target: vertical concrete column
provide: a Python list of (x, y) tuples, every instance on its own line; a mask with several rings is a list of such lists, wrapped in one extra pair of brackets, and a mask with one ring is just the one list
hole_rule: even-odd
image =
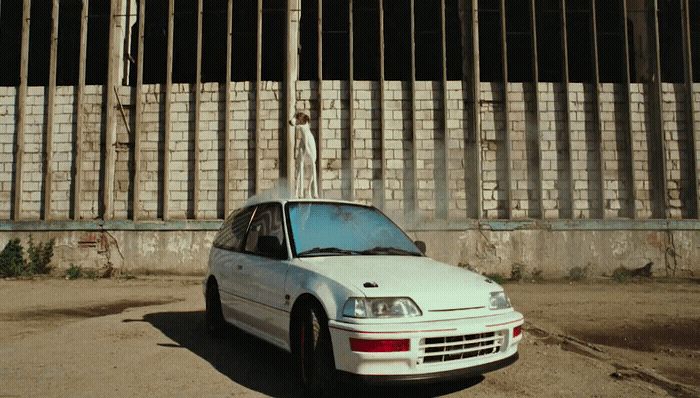
[(354, 60), (353, 7), (353, 0), (348, 0), (348, 25), (349, 53), (348, 98), (348, 137), (349, 159), (349, 195), (348, 199), (352, 201), (355, 197), (355, 169), (354, 165), (355, 161), (354, 138), (355, 132), (354, 125)]
[(323, 11), (323, 0), (318, 0), (317, 38), (317, 45), (318, 61), (317, 66), (318, 78), (318, 112), (317, 123), (318, 127), (317, 134), (317, 184), (319, 188), (319, 193), (320, 197), (323, 197), (323, 185), (322, 181), (323, 159), (323, 112), (324, 108), (323, 101), (323, 29), (322, 21)]
[(80, 207), (81, 199), (82, 158), (82, 142), (84, 125), (83, 120), (85, 114), (83, 108), (86, 77), (87, 42), (89, 9), (89, 0), (83, 0), (82, 5), (80, 25), (80, 33), (78, 75), (78, 80), (76, 102), (76, 126), (74, 142), (73, 195), (73, 219), (77, 220), (81, 218), (81, 211)]
[(631, 81), (630, 58), (629, 37), (628, 33), (627, 10), (627, 0), (620, 0), (622, 4), (622, 26), (624, 38), (624, 62), (625, 83), (626, 99), (625, 104), (626, 108), (627, 138), (627, 143), (629, 163), (629, 173), (628, 177), (630, 182), (630, 195), (629, 200), (630, 218), (635, 219), (637, 216), (637, 203), (636, 199), (637, 193), (637, 186), (635, 174), (636, 156), (636, 152), (634, 146), (633, 129)]
[(202, 65), (202, 47), (203, 13), (203, 0), (198, 0), (197, 15), (197, 46), (196, 55), (195, 98), (194, 121), (194, 170), (193, 193), (193, 213), (192, 218), (199, 219), (200, 183), (200, 170), (201, 166), (200, 162), (201, 156), (200, 150), (201, 110), (201, 101), (202, 83), (201, 79)]
[(133, 201), (132, 208), (132, 217), (134, 221), (138, 220), (140, 212), (140, 181), (141, 159), (141, 144), (143, 109), (143, 71), (145, 14), (145, 4), (146, 0), (138, 0), (138, 15), (137, 19), (138, 23), (137, 39), (136, 72), (135, 103), (134, 112), (135, 112), (134, 141), (134, 162), (132, 182)]
[(441, 75), (442, 79), (441, 83), (442, 99), (443, 147), (443, 165), (445, 174), (443, 184), (443, 190), (437, 194), (438, 203), (436, 207), (437, 211), (437, 217), (447, 219), (449, 218), (449, 201), (450, 197), (449, 180), (449, 137), (448, 122), (449, 118), (448, 109), (447, 69), (446, 38), (446, 7), (445, 0), (441, 0), (440, 3), (441, 55)]
[(288, 192), (293, 192), (295, 173), (294, 169), (295, 165), (294, 153), (295, 137), (295, 128), (286, 122), (296, 113), (296, 84), (298, 80), (299, 68), (298, 56), (299, 48), (299, 36), (301, 9), (300, 0), (287, 0), (287, 20), (285, 76), (285, 105), (286, 115), (284, 127), (285, 137), (284, 143), (286, 151), (286, 167), (287, 185)]
[(652, 82), (653, 88), (653, 116), (655, 132), (658, 139), (662, 154), (661, 159), (661, 168), (660, 189), (662, 193), (662, 201), (656, 205), (662, 206), (663, 213), (663, 218), (669, 218), (669, 203), (667, 165), (667, 159), (666, 142), (663, 121), (663, 100), (661, 67), (660, 54), (660, 46), (658, 14), (658, 0), (651, 0), (651, 14), (650, 14), (652, 29), (652, 45), (654, 52), (652, 57), (653, 67), (653, 78)]
[(513, 189), (512, 168), (512, 146), (511, 137), (510, 114), (510, 103), (509, 88), (508, 65), (507, 41), (506, 16), (505, 0), (500, 0), (499, 6), (501, 37), (502, 64), (503, 86), (504, 142), (506, 151), (506, 174), (507, 178), (506, 195), (506, 218), (511, 220), (513, 207), (512, 194)]
[[(412, 160), (412, 208), (403, 210), (410, 210), (412, 215), (417, 218), (419, 208), (418, 204), (417, 153), (417, 131), (416, 126), (417, 122), (416, 117), (416, 63), (415, 24), (415, 0), (410, 0), (410, 32), (411, 36), (410, 41), (410, 57), (411, 61), (410, 65), (411, 71), (411, 114)], [(418, 221), (414, 219), (409, 221)]]
[(106, 111), (104, 164), (103, 177), (103, 210), (103, 219), (108, 220), (112, 219), (114, 215), (113, 201), (114, 193), (114, 178), (116, 154), (116, 121), (115, 108), (117, 91), (119, 55), (124, 53), (121, 47), (116, 44), (122, 30), (119, 21), (119, 16), (124, 4), (124, 0), (112, 0), (110, 10), (110, 26), (108, 38), (108, 58), (107, 83), (105, 89), (106, 102), (105, 100)]
[(172, 131), (172, 97), (173, 83), (172, 79), (173, 67), (174, 27), (175, 0), (169, 0), (168, 11), (166, 57), (166, 74), (165, 93), (164, 116), (164, 143), (163, 166), (163, 181), (162, 185), (163, 193), (163, 220), (169, 220), (170, 184), (170, 161), (171, 157), (170, 146)]
[(28, 68), (29, 48), (30, 20), (31, 0), (23, 0), (22, 22), (20, 60), (20, 68), (19, 85), (17, 98), (16, 121), (16, 139), (15, 162), (13, 219), (16, 221), (21, 219), (21, 211), (23, 180), (22, 176), (24, 148), (24, 136), (26, 121), (26, 100), (28, 85)]
[(380, 196), (381, 200), (381, 208), (384, 209), (386, 201), (386, 160), (386, 135), (385, 100), (386, 95), (385, 88), (385, 65), (384, 20), (384, 0), (379, 0), (379, 52), (380, 74), (379, 81), (380, 85), (379, 90), (380, 124), (380, 130), (381, 166), (380, 175), (382, 195)]
[(598, 139), (597, 146), (598, 165), (600, 174), (599, 188), (600, 190), (600, 198), (599, 209), (594, 209), (599, 212), (599, 218), (605, 218), (605, 189), (604, 164), (603, 155), (604, 151), (603, 144), (603, 131), (601, 113), (600, 76), (599, 65), (597, 15), (596, 0), (591, 0), (592, 55), (593, 63), (593, 76), (594, 98), (593, 104), (594, 108), (594, 130)]
[(233, 0), (228, 0), (227, 5), (227, 23), (226, 46), (225, 99), (224, 134), (224, 196), (224, 211), (223, 218), (228, 217), (230, 210), (230, 175), (231, 149), (230, 145), (231, 139), (231, 100), (232, 60), (233, 10)]
[[(570, 207), (569, 205), (570, 212), (569, 217), (574, 219), (575, 215), (574, 184), (573, 177), (574, 174), (572, 150), (571, 129), (571, 109), (569, 96), (570, 96), (569, 62), (568, 55), (567, 9), (565, 0), (560, 0), (560, 12), (562, 35), (562, 54), (563, 58), (562, 67), (562, 71), (565, 99), (565, 126), (568, 145), (569, 193)], [(561, 197), (559, 200), (561, 206)]]
[[(469, 89), (468, 99), (464, 105), (469, 108), (468, 113), (470, 120), (466, 127), (465, 145), (471, 141), (474, 147), (472, 155), (474, 160), (465, 159), (464, 167), (466, 168), (465, 175), (470, 172), (474, 177), (474, 183), (470, 188), (475, 194), (471, 196), (474, 200), (473, 206), (469, 204), (470, 197), (469, 193), (465, 194), (466, 200), (467, 218), (473, 218), (478, 219), (482, 218), (481, 155), (481, 114), (480, 110), (481, 92), (481, 77), (479, 59), (479, 0), (473, 0), (458, 3), (461, 30), (462, 54), (462, 84)], [(474, 211), (470, 215), (469, 212), (473, 207)]]
[(262, 152), (260, 148), (262, 140), (261, 139), (261, 104), (262, 64), (262, 44), (263, 0), (257, 0), (257, 14), (256, 37), (256, 80), (255, 85), (256, 89), (255, 102), (255, 149), (254, 153), (255, 159), (255, 194), (261, 194), (261, 185), (262, 177), (261, 160)]
[(539, 77), (538, 48), (537, 17), (535, 0), (530, 0), (531, 36), (532, 61), (534, 104), (533, 110), (535, 119), (535, 126), (530, 128), (534, 128), (537, 136), (537, 143), (538, 181), (538, 203), (540, 214), (540, 218), (544, 219), (545, 212), (544, 207), (543, 182), (542, 147), (541, 121), (540, 108)]
[(44, 160), (44, 180), (43, 184), (44, 192), (44, 220), (48, 221), (51, 217), (52, 167), (54, 119), (55, 111), (56, 83), (58, 43), (59, 15), (59, 0), (53, 0), (52, 3), (49, 64), (48, 89), (46, 125), (46, 140)]
[[(698, 164), (697, 131), (695, 112), (697, 111), (694, 96), (692, 52), (689, 0), (682, 0), (683, 40), (684, 68), (686, 92), (686, 115), (690, 137), (691, 145), (687, 150), (690, 155), (690, 176), (692, 185), (691, 192), (693, 196), (694, 218), (700, 218), (700, 197), (698, 175), (698, 171), (700, 164)], [(700, 46), (700, 42), (695, 44)]]

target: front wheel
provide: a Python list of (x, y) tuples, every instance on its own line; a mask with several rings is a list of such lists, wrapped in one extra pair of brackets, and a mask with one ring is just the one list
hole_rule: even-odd
[(318, 304), (312, 304), (301, 310), (295, 326), (296, 330), (295, 357), (299, 374), (307, 395), (316, 397), (323, 396), (331, 396), (336, 384), (336, 373), (327, 317)]
[(206, 293), (206, 323), (207, 329), (212, 336), (222, 336), (225, 329), (226, 323), (223, 315), (220, 297), (217, 283), (213, 280), (208, 283)]

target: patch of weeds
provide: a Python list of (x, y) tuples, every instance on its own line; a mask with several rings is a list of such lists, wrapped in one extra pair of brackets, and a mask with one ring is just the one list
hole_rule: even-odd
[(523, 264), (517, 263), (513, 263), (511, 267), (511, 276), (510, 280), (513, 281), (521, 281), (523, 278), (525, 274), (525, 265)]
[(487, 274), (484, 274), (484, 276), (496, 283), (499, 284), (503, 284), (507, 281), (506, 280), (502, 275), (495, 273), (491, 273)]
[(50, 263), (53, 256), (53, 251), (55, 244), (55, 240), (53, 239), (49, 240), (48, 242), (35, 244), (31, 234), (29, 238), (27, 253), (28, 257), (27, 266), (27, 273), (32, 274), (47, 274), (51, 271)]
[(45, 243), (39, 242), (37, 245), (30, 234), (27, 251), (27, 257), (25, 258), (24, 248), (18, 238), (10, 240), (0, 254), (0, 277), (11, 277), (30, 276), (38, 274), (47, 274), (51, 271), (50, 263), (53, 256), (53, 251), (55, 242), (53, 239)]
[(93, 269), (88, 269), (83, 272), (85, 278), (94, 280), (98, 279), (99, 276), (98, 275), (97, 270)]
[(531, 273), (532, 278), (533, 282), (542, 282), (544, 279), (543, 274), (543, 270), (539, 268), (534, 268)]
[(588, 275), (588, 266), (584, 267), (581, 267), (577, 266), (570, 269), (568, 278), (572, 281), (581, 281), (586, 279)]
[(617, 268), (612, 272), (612, 277), (616, 282), (621, 283), (628, 282), (631, 277), (631, 271), (627, 268), (623, 266), (621, 266)]
[(11, 239), (0, 253), (0, 277), (15, 277), (23, 275), (25, 271), (24, 253), (24, 249), (21, 244), (19, 239)]
[(73, 280), (81, 278), (83, 275), (82, 267), (71, 264), (69, 268), (66, 271), (66, 279)]

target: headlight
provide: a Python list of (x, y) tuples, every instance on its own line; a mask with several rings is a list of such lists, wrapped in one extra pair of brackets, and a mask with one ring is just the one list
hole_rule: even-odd
[(346, 301), (343, 311), (343, 316), (354, 318), (390, 318), (413, 317), (422, 315), (421, 311), (415, 303), (409, 298), (363, 298), (351, 297)]
[(494, 310), (506, 309), (511, 307), (511, 303), (505, 292), (502, 291), (498, 292), (490, 292), (489, 309)]

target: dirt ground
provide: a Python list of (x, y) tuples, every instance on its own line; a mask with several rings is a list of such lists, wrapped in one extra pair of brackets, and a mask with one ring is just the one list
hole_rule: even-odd
[[(293, 376), (289, 355), (263, 342), (232, 330), (230, 338), (212, 340), (205, 332), (202, 294), (198, 279), (161, 277), (156, 279), (70, 281), (55, 279), (0, 282), (0, 397), (191, 396), (213, 397), (228, 396), (300, 396), (300, 389)], [(532, 397), (691, 397), (700, 395), (700, 283), (685, 281), (658, 281), (621, 284), (613, 282), (506, 284), (514, 306), (526, 315), (525, 341), (520, 345), (521, 360), (510, 367), (464, 382), (407, 388), (375, 389), (347, 385), (341, 387), (346, 396), (377, 396)]]

